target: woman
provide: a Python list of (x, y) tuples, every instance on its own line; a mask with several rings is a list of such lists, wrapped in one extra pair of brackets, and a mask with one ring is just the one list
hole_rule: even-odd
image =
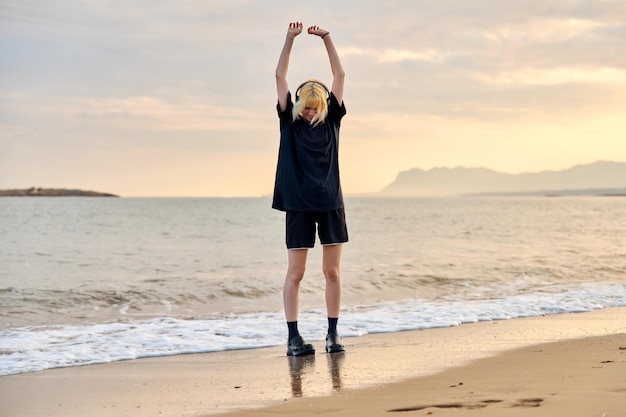
[(343, 199), (339, 178), (338, 155), (338, 138), (341, 119), (347, 113), (343, 104), (344, 80), (345, 74), (329, 32), (316, 26), (308, 27), (308, 33), (320, 37), (327, 51), (333, 76), (332, 86), (330, 91), (319, 81), (309, 80), (296, 89), (294, 104), (286, 79), (290, 54), (295, 39), (302, 31), (303, 23), (295, 22), (290, 24), (276, 70), (276, 81), (278, 97), (277, 109), (280, 122), (280, 146), (272, 208), (286, 212), (286, 240), (288, 251), (288, 267), (283, 292), (284, 309), (289, 332), (287, 356), (300, 356), (314, 353), (315, 349), (302, 338), (298, 331), (299, 289), (305, 272), (308, 249), (314, 248), (316, 225), (323, 250), (323, 271), (326, 285), (325, 296), (328, 319), (328, 333), (326, 339), (326, 352), (331, 353), (345, 351), (337, 329), (341, 298), (340, 267), (342, 244), (348, 241)]

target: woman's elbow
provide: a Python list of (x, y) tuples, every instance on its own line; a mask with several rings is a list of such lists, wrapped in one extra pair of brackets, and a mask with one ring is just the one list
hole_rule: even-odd
[(277, 68), (275, 72), (276, 81), (277, 80), (285, 80), (286, 78), (286, 72), (283, 70), (279, 68)]

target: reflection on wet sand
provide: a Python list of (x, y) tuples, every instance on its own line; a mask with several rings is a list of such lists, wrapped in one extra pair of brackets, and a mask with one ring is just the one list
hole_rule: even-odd
[[(293, 397), (303, 397), (303, 379), (305, 380), (307, 375), (314, 374), (316, 355), (307, 355), (298, 357), (294, 356), (289, 356), (288, 358), (291, 381), (292, 393)], [(343, 362), (345, 358), (345, 351), (326, 355), (331, 382), (333, 391), (339, 391), (342, 387), (341, 370)]]
[(315, 359), (315, 355), (308, 355), (304, 356), (288, 356), (292, 390), (292, 395), (295, 397), (301, 397), (303, 392), (302, 389), (302, 376), (314, 368)]
[(332, 382), (333, 391), (340, 391), (342, 387), (341, 370), (343, 362), (345, 358), (345, 352), (336, 352), (338, 353), (328, 354), (327, 357), (328, 366)]

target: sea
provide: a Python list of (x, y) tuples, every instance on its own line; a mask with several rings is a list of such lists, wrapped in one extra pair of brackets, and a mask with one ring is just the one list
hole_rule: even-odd
[[(286, 345), (286, 326), (282, 308), (282, 288), (287, 265), (284, 213), (270, 209), (270, 198), (110, 198), (88, 197), (0, 197), (0, 376), (129, 359)], [(483, 196), (444, 198), (398, 198), (346, 197), (346, 211), (350, 240), (344, 247), (342, 262), (343, 299), (338, 331), (345, 338), (371, 334), (454, 326), (467, 323), (576, 312), (626, 305), (626, 197), (576, 196)], [(310, 252), (301, 292), (300, 331), (308, 342), (324, 340), (327, 324), (319, 242)]]

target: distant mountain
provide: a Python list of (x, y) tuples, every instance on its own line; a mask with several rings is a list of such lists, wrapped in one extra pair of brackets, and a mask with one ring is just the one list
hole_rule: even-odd
[(33, 187), (28, 189), (20, 189), (0, 190), (0, 197), (14, 196), (25, 197), (62, 197), (69, 196), (92, 197), (118, 197), (117, 195), (92, 191), (73, 189), (38, 188)]
[(427, 171), (416, 169), (400, 172), (394, 182), (376, 194), (380, 196), (394, 196), (398, 197), (417, 196), (443, 196), (492, 193), (507, 194), (620, 194), (626, 193), (626, 163), (605, 161), (600, 161), (587, 165), (578, 165), (562, 171), (545, 171), (534, 173), (510, 174), (483, 168), (434, 168)]

